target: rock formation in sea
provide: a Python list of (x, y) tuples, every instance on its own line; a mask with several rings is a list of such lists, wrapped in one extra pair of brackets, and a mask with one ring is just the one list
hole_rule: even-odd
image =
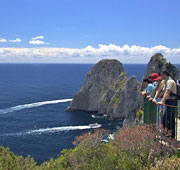
[(135, 76), (128, 78), (128, 77), (124, 72), (122, 73), (121, 73), (117, 79), (111, 86), (104, 94), (99, 103), (98, 108), (98, 113), (103, 114), (107, 114), (108, 116), (109, 117), (114, 119), (119, 118), (132, 119), (132, 123), (134, 121), (136, 114), (136, 113), (142, 104), (142, 97), (140, 94), (141, 87), (141, 83), (138, 81), (137, 81)]
[(94, 111), (100, 114), (107, 114), (109, 118), (115, 119), (122, 118), (128, 119), (133, 121), (135, 119), (136, 113), (139, 108), (142, 104), (142, 98), (140, 94), (141, 83), (137, 81), (135, 75), (129, 78), (124, 72), (123, 65), (119, 61), (115, 60), (102, 60), (97, 63), (87, 75), (84, 83), (82, 87), (78, 93), (74, 96), (73, 100), (68, 107), (67, 110), (70, 111), (80, 110), (85, 111)]
[[(141, 83), (137, 80), (135, 76), (128, 78), (127, 74), (124, 71), (123, 65), (117, 60), (101, 60), (93, 67), (89, 73), (87, 73), (85, 81), (83, 85), (78, 93), (74, 95), (73, 100), (68, 107), (66, 111), (87, 111), (96, 112), (100, 114), (106, 114), (109, 118), (116, 119), (120, 118), (124, 119), (123, 126), (133, 124), (136, 116), (137, 111), (143, 106), (143, 99), (140, 94), (141, 88)], [(167, 62), (165, 58), (160, 53), (156, 53), (158, 54), (153, 55), (150, 60), (147, 66), (146, 75), (148, 75), (155, 72), (160, 73), (165, 67), (169, 71), (171, 76), (176, 80), (179, 78), (179, 71), (176, 66), (172, 64)]]
[(158, 53), (154, 55), (153, 55), (150, 60), (147, 66), (146, 73), (146, 75), (148, 75), (152, 73), (158, 73), (160, 74), (163, 69), (167, 69), (170, 74), (171, 77), (175, 80), (179, 79), (179, 68), (178, 70), (177, 66), (174, 65), (169, 62), (167, 62), (167, 61), (162, 54)]
[(100, 100), (104, 94), (109, 88), (110, 86), (118, 77), (124, 70), (122, 65), (119, 61), (115, 60), (101, 60), (93, 67), (89, 73), (87, 73), (85, 81), (79, 92), (74, 96), (73, 100), (70, 104), (70, 106), (66, 109), (69, 111), (77, 110), (88, 111), (98, 111), (98, 104)]

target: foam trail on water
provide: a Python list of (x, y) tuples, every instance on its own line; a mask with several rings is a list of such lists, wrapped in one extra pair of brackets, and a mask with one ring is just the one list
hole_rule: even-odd
[(69, 126), (59, 127), (47, 128), (43, 128), (35, 130), (31, 130), (17, 133), (12, 133), (4, 135), (6, 136), (17, 136), (26, 135), (30, 134), (28, 135), (39, 134), (52, 133), (64, 131), (80, 130), (91, 129), (100, 128), (101, 126), (101, 124), (96, 123), (92, 124), (79, 126)]
[(73, 100), (71, 99), (60, 99), (62, 100), (57, 100), (47, 101), (39, 102), (28, 104), (20, 105), (4, 109), (0, 109), (0, 114), (5, 114), (11, 112), (17, 111), (29, 108), (38, 107), (43, 105), (54, 104), (68, 102)]

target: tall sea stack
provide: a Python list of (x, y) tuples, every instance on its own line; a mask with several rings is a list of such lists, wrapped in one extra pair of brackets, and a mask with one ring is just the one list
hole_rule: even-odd
[(169, 70), (167, 71), (169, 72), (171, 77), (176, 81), (178, 78), (179, 80), (179, 68), (178, 70), (177, 66), (174, 65), (169, 62), (167, 62), (167, 61), (162, 54), (158, 53), (154, 55), (153, 55), (148, 63), (146, 71), (146, 75), (150, 75), (152, 73), (158, 73), (160, 74), (163, 69)]
[(111, 118), (115, 119), (122, 118), (128, 119), (134, 121), (136, 113), (139, 108), (142, 104), (142, 98), (140, 94), (141, 83), (137, 81), (135, 76), (129, 78), (124, 71), (123, 66), (118, 60), (102, 60), (96, 64), (87, 75), (84, 83), (82, 87), (78, 93), (74, 96), (73, 100), (70, 104), (67, 109), (69, 111), (76, 111), (76, 110), (97, 112), (100, 114), (107, 114)]
[(85, 81), (79, 92), (74, 96), (73, 100), (70, 105), (67, 109), (69, 111), (81, 110), (84, 111), (98, 111), (98, 104), (100, 101), (105, 92), (109, 89), (110, 86), (118, 77), (124, 70), (122, 65), (119, 61), (115, 60), (101, 60), (93, 67), (89, 73), (87, 73)]

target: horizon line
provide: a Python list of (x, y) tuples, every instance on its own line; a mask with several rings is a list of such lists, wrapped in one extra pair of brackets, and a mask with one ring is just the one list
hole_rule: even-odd
[[(95, 64), (99, 62), (99, 61), (95, 63), (60, 63), (46, 62), (42, 63), (44, 62), (38, 62), (40, 63), (36, 62), (31, 62), (33, 63), (29, 62), (25, 62), (23, 63), (19, 62), (15, 63), (17, 62), (11, 63), (12, 62), (7, 63), (9, 62), (5, 63), (7, 62), (3, 63), (0, 63), (1, 64), (83, 64), (81, 65), (86, 64)], [(120, 62), (123, 64), (143, 64), (141, 65), (145, 64), (149, 64), (147, 63), (126, 63)], [(172, 63), (175, 64), (180, 64), (180, 63)]]

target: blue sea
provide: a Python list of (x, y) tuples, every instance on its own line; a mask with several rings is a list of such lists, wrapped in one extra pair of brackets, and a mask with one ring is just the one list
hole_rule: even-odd
[[(90, 124), (98, 123), (102, 128), (113, 130), (118, 126), (122, 128), (122, 120), (109, 120), (105, 117), (99, 116), (95, 113), (79, 112), (67, 112), (66, 109), (73, 97), (73, 95), (79, 91), (85, 79), (86, 74), (90, 71), (94, 64), (0, 64), (0, 144), (11, 149), (15, 154), (24, 156), (31, 155), (39, 164), (50, 159), (51, 157), (55, 158), (60, 155), (62, 150), (66, 148), (73, 148), (72, 142), (76, 139), (74, 138), (88, 131), (92, 131), (94, 129)], [(146, 69), (146, 64), (124, 64), (124, 68), (128, 76), (136, 75), (138, 80), (141, 81), (142, 77)]]

